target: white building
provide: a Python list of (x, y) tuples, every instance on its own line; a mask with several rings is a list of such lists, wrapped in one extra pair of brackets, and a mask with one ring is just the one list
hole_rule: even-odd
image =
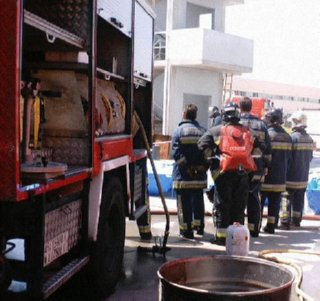
[(149, 0), (157, 16), (155, 22), (155, 29), (154, 54), (155, 58), (154, 75), (154, 113), (162, 122), (162, 133), (171, 135), (181, 119), (184, 105), (188, 103), (195, 103), (198, 107), (198, 121), (205, 127), (209, 126), (208, 112), (210, 107), (216, 106), (220, 107), (226, 90), (231, 90), (230, 81), (232, 74), (240, 74), (252, 71), (253, 63), (253, 41), (225, 33), (225, 10), (227, 5), (242, 4), (245, 0)]

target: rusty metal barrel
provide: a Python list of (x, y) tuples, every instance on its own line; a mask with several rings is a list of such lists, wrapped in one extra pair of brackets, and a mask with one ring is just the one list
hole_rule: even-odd
[(291, 290), (294, 279), (293, 273), (287, 268), (275, 263), (262, 259), (249, 257), (217, 255), (218, 256), (208, 256), (188, 258), (181, 259), (168, 262), (162, 265), (158, 271), (159, 283), (159, 301), (241, 301), (290, 301)]

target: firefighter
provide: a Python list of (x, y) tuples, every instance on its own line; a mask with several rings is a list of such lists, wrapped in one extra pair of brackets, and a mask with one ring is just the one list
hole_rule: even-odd
[(292, 132), (291, 136), (292, 142), (292, 159), (288, 168), (286, 186), (288, 194), (282, 207), (283, 209), (281, 219), (281, 225), (289, 230), (291, 222), (293, 226), (299, 227), (302, 219), (304, 204), (304, 198), (308, 180), (310, 164), (313, 156), (313, 139), (306, 133), (307, 121), (307, 117), (301, 110), (296, 112), (291, 115), (292, 127)]
[(211, 113), (209, 114), (209, 118), (212, 119), (212, 126), (216, 126), (221, 124), (222, 122), (222, 118), (218, 107), (216, 106), (215, 105), (212, 109)]
[(248, 228), (252, 237), (258, 237), (259, 235), (261, 220), (261, 205), (260, 194), (261, 184), (263, 181), (271, 160), (271, 146), (269, 134), (265, 123), (257, 117), (250, 113), (252, 109), (252, 100), (248, 97), (243, 97), (240, 101), (240, 107), (241, 113), (240, 122), (244, 125), (250, 128), (252, 134), (255, 138), (255, 147), (253, 153), (254, 159), (258, 170), (249, 174), (249, 195), (247, 203)]
[(282, 112), (280, 109), (276, 109), (267, 114), (267, 119), (269, 122), (268, 127), (268, 131), (271, 141), (272, 152), (271, 153), (272, 157), (267, 174), (261, 188), (261, 214), (263, 210), (266, 199), (268, 199), (268, 214), (267, 223), (263, 230), (265, 232), (273, 234), (278, 223), (281, 200), (281, 195), (286, 189), (286, 177), (288, 165), (291, 155), (292, 142), (289, 134), (282, 128), (281, 124), (283, 123)]
[(197, 116), (197, 106), (190, 104), (185, 107), (183, 115), (183, 119), (179, 124), (173, 135), (172, 142), (172, 152), (174, 160), (173, 173), (173, 187), (176, 191), (179, 226), (180, 232), (180, 236), (189, 239), (194, 239), (194, 230), (200, 235), (204, 235), (204, 202), (203, 191), (207, 186), (207, 166), (197, 146), (198, 139), (204, 134), (205, 130), (196, 120)]
[[(252, 138), (252, 149), (253, 147), (253, 139), (248, 128), (244, 127), (239, 123), (240, 119), (240, 113), (239, 106), (232, 102), (225, 106), (222, 113), (224, 125), (219, 125), (211, 128), (201, 137), (198, 143), (199, 149), (204, 153), (204, 157), (211, 161), (210, 171), (214, 181), (215, 190), (213, 200), (213, 217), (216, 230), (215, 237), (212, 242), (221, 245), (225, 245), (227, 231), (227, 227), (235, 222), (239, 222), (244, 225), (244, 213), (249, 191), (249, 183), (247, 170), (240, 167), (240, 168), (228, 171), (223, 171), (221, 167), (221, 161), (216, 158), (223, 155), (221, 143), (224, 135), (222, 130), (229, 126), (237, 126), (241, 129), (246, 128), (247, 134)], [(251, 158), (253, 165), (255, 161)]]

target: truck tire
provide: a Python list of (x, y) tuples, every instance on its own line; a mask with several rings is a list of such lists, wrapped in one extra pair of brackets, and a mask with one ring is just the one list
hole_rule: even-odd
[(100, 297), (104, 297), (110, 295), (114, 290), (122, 270), (122, 266), (124, 250), (125, 232), (125, 222), (124, 197), (123, 188), (119, 179), (117, 178), (108, 178), (105, 182), (103, 187), (98, 228), (97, 240), (93, 248), (91, 270), (91, 282), (94, 286), (96, 295)]

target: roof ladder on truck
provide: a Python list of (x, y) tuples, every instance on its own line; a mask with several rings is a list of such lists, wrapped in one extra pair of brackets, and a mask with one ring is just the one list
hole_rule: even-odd
[(230, 98), (231, 100), (232, 92), (232, 87), (233, 77), (233, 73), (229, 73), (225, 72), (223, 76), (223, 83), (222, 100), (222, 106), (224, 105), (228, 98)]

